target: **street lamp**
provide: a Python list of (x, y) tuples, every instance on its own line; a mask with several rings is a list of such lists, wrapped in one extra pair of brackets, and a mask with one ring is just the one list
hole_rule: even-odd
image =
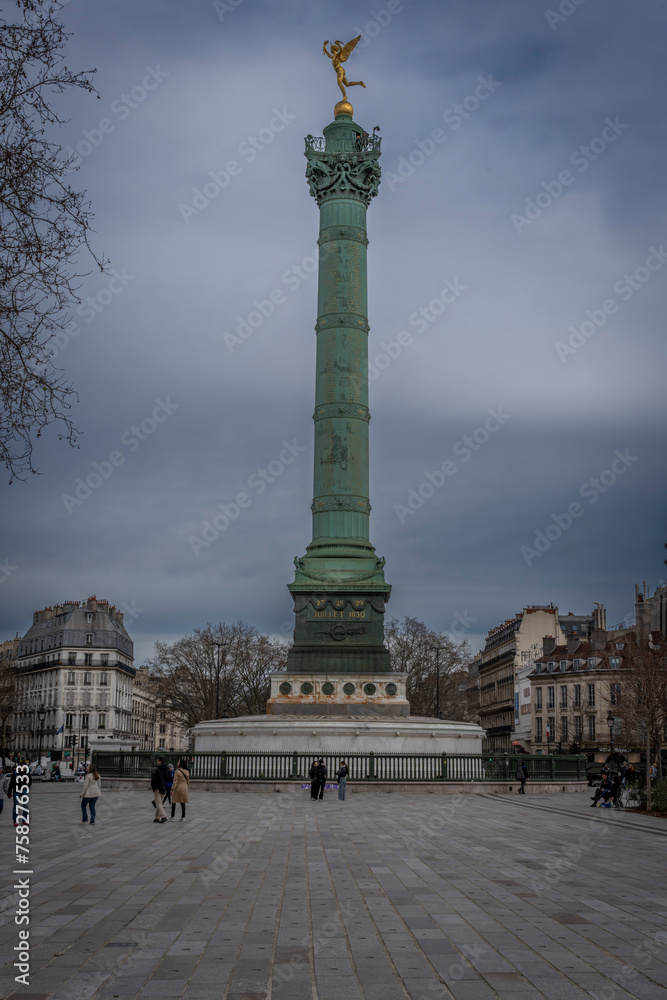
[(219, 717), (219, 689), (221, 665), (221, 655), (220, 651), (226, 644), (223, 642), (213, 640), (213, 645), (216, 645), (218, 651), (217, 658), (216, 687), (215, 716), (216, 721)]
[(436, 718), (441, 720), (442, 714), (440, 711), (440, 683), (439, 664), (440, 650), (446, 647), (440, 646), (435, 646), (436, 658)]
[(610, 755), (612, 764), (612, 768), (614, 763), (613, 748), (613, 727), (615, 720), (614, 714), (610, 708), (606, 720), (609, 728), (610, 734)]
[(39, 740), (38, 761), (41, 766), (42, 746), (43, 728), (45, 719), (47, 714), (43, 703), (42, 703), (37, 713), (40, 727), (39, 730)]

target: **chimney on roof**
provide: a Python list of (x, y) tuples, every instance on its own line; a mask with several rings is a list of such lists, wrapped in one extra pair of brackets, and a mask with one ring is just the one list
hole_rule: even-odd
[(641, 592), (636, 585), (636, 600), (635, 605), (636, 631), (637, 641), (639, 645), (646, 646), (649, 638), (651, 626), (651, 620), (652, 602), (647, 599), (647, 595)]
[(578, 647), (581, 645), (582, 639), (579, 635), (573, 634), (567, 636), (567, 654), (574, 654)]
[(596, 628), (593, 631), (591, 637), (591, 645), (593, 650), (601, 650), (606, 646), (608, 639), (606, 630)]
[(594, 602), (595, 606), (593, 614), (594, 620), (594, 630), (606, 630), (606, 610), (603, 604), (598, 602)]
[(552, 653), (556, 647), (556, 638), (551, 636), (544, 636), (543, 639), (543, 655), (548, 655)]

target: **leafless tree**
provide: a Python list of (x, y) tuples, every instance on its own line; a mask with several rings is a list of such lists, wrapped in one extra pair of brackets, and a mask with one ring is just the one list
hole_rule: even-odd
[(63, 5), (57, 0), (16, 0), (14, 20), (0, 17), (0, 391), (3, 405), (0, 411), (0, 460), (10, 473), (10, 482), (36, 472), (33, 463), (34, 442), (52, 422), (61, 427), (60, 437), (74, 446), (79, 432), (70, 415), (72, 403), (77, 397), (63, 370), (53, 365), (54, 337), (70, 324), (69, 310), (77, 300), (81, 251), (103, 270), (106, 262), (96, 256), (89, 243), (91, 215), (84, 193), (74, 192), (66, 180), (72, 164), (52, 135), (64, 121), (50, 103), (51, 97), (77, 87), (93, 94), (92, 71), (74, 73), (62, 62), (68, 36), (57, 17)]
[[(9, 748), (10, 742), (13, 741), (13, 735), (9, 724), (17, 709), (16, 670), (12, 658), (2, 658), (0, 662), (0, 745), (5, 752)], [(0, 766), (4, 763), (0, 756)]]
[(448, 635), (430, 629), (416, 618), (407, 617), (402, 621), (391, 619), (385, 624), (385, 640), (390, 652), (392, 670), (408, 673), (407, 696), (410, 703), (412, 715), (433, 717), (437, 716), (436, 699), (436, 668), (439, 663), (440, 685), (440, 710), (445, 718), (462, 721), (469, 720), (467, 689), (469, 682), (467, 665), (472, 656), (467, 640), (455, 641)]
[(270, 690), (269, 674), (284, 669), (288, 648), (282, 643), (260, 634), (253, 626), (240, 621), (232, 625), (224, 623), (208, 624), (172, 644), (156, 642), (155, 656), (148, 664), (161, 692), (175, 714), (183, 718), (188, 729), (202, 721), (215, 718), (226, 712), (231, 716), (265, 713)]
[(667, 721), (667, 644), (663, 639), (645, 646), (637, 645), (632, 650), (629, 668), (624, 671), (617, 702), (613, 707), (614, 714), (621, 719), (624, 737), (634, 740), (646, 748), (647, 774), (647, 809), (650, 809), (650, 767), (654, 757), (657, 761), (658, 779), (662, 779), (661, 747), (665, 742), (665, 728)]

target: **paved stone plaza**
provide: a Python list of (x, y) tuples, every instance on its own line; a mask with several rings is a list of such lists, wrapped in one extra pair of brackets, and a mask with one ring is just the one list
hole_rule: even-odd
[(5, 879), (2, 897), (3, 997), (15, 993), (27, 1000), (86, 1000), (90, 998), (187, 998), (191, 1000), (359, 1000), (435, 1000), (449, 996), (457, 1000), (573, 1000), (667, 999), (667, 886), (665, 878), (666, 821), (589, 809), (589, 796), (355, 795), (339, 805), (334, 791), (321, 803), (288, 794), (192, 794), (187, 821), (153, 825), (149, 791), (107, 792), (94, 830), (81, 824), (77, 786), (33, 786), (32, 813), (31, 979), (28, 987), (14, 984), (12, 948), (16, 944), (13, 831), (6, 803), (0, 822)]

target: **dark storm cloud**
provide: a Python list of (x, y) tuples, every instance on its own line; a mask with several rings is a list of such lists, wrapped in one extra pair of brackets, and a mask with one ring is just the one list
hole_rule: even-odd
[[(97, 247), (111, 257), (117, 279), (91, 274), (80, 290), (85, 303), (58, 358), (80, 391), (77, 419), (86, 432), (74, 452), (49, 435), (37, 452), (43, 476), (4, 488), (5, 554), (15, 568), (3, 584), (3, 632), (25, 631), (34, 608), (95, 593), (126, 607), (140, 660), (158, 637), (174, 637), (208, 620), (244, 618), (271, 632), (289, 631), (291, 561), (309, 542), (316, 294), (317, 210), (304, 181), (303, 137), (328, 123), (338, 93), (321, 41), (365, 33), (352, 59), (367, 88), (351, 90), (357, 121), (383, 127), (383, 183), (369, 212), (372, 540), (386, 560), (393, 615), (413, 614), (442, 629), (466, 619), (465, 634), (476, 637), (526, 604), (554, 601), (565, 611), (588, 611), (594, 600), (608, 604), (610, 622), (628, 613), (634, 580), (662, 573), (664, 272), (646, 269), (647, 258), (666, 243), (664, 178), (664, 5), (585, 1), (562, 21), (547, 18), (548, 4), (405, 2), (389, 19), (384, 5), (243, 2), (229, 9), (209, 3), (70, 2), (64, 12), (74, 36), (67, 65), (97, 66), (100, 98), (66, 98), (71, 120), (61, 138), (82, 157), (74, 183), (87, 189), (96, 211)], [(628, 449), (639, 458), (592, 505), (580, 489)], [(448, 459), (457, 471), (402, 522), (395, 511)], [(522, 552), (576, 501), (584, 511), (529, 565)], [(465, 443), (498, 408), (511, 416), (463, 461)], [(286, 442), (304, 450), (272, 477)], [(247, 337), (249, 313), (266, 313)], [(250, 501), (232, 518), (239, 493)]]

